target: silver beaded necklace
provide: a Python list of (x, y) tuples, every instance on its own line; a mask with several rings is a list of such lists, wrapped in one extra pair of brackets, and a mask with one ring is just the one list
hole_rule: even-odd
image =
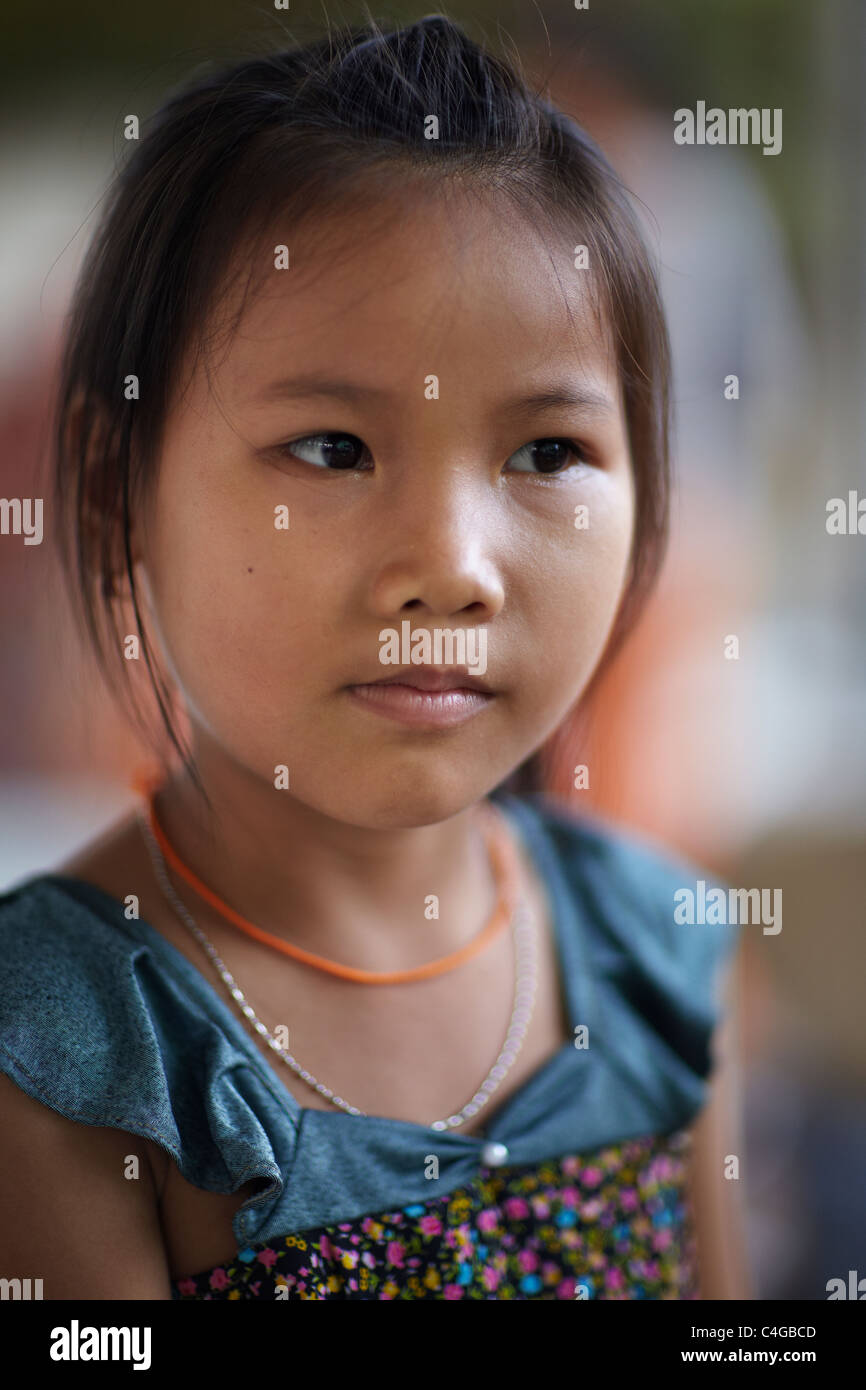
[[(513, 1009), (504, 1044), (494, 1065), (477, 1091), (461, 1110), (445, 1119), (435, 1121), (430, 1127), (434, 1131), (454, 1129), (479, 1112), (488, 1102), (512, 1068), (521, 1049), (533, 1013), (537, 984), (535, 938), (531, 914), (527, 911), (524, 899), (519, 897), (511, 922), (515, 954), (515, 988)], [(352, 1115), (362, 1116), (366, 1113), (346, 1102), (301, 1066), (260, 1021), (216, 951), (177, 895), (170, 881), (164, 859), (146, 817), (139, 807), (138, 818), (160, 887), (168, 903), (205, 951), (240, 1012), (275, 1053), (307, 1084), (337, 1107)]]

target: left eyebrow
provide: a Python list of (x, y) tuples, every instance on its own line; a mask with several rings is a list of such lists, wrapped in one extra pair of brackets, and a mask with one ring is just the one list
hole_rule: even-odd
[(254, 396), (257, 402), (267, 402), (273, 400), (299, 398), (305, 399), (320, 398), (328, 398), (357, 401), (367, 398), (378, 400), (385, 400), (390, 394), (386, 389), (313, 375), (279, 380), (271, 383)]
[(499, 407), (500, 412), (517, 415), (542, 412), (551, 409), (567, 407), (576, 408), (589, 413), (594, 412), (610, 415), (615, 413), (614, 403), (607, 393), (588, 387), (563, 385), (552, 387), (513, 398)]
[[(614, 403), (606, 392), (589, 387), (562, 384), (523, 394), (495, 406), (497, 412), (515, 416), (566, 407), (611, 415), (615, 413)], [(322, 398), (340, 399), (355, 402), (367, 399), (384, 401), (392, 394), (388, 390), (359, 383), (316, 376), (304, 376), (272, 382), (256, 395), (256, 401), (263, 403), (275, 400), (299, 398), (303, 399)]]

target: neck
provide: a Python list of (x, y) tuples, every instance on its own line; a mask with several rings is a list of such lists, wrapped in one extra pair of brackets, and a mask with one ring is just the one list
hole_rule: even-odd
[[(208, 766), (197, 756), (202, 779), (213, 804), (213, 816), (184, 773), (170, 780), (153, 800), (160, 827), (182, 862), (231, 908), (271, 934), (343, 964), (376, 971), (410, 968), (459, 948), (474, 939), (496, 906), (496, 892), (487, 850), (473, 807), (436, 824), (414, 828), (369, 829), (330, 817), (245, 772)], [(198, 922), (214, 913), (187, 883), (173, 875), (175, 886)], [(426, 902), (434, 894), (438, 900), (438, 918), (425, 915)]]

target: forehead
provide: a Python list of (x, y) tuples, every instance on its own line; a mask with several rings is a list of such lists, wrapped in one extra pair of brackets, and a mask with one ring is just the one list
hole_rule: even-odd
[[(492, 399), (552, 376), (605, 389), (616, 406), (621, 399), (610, 327), (599, 312), (590, 270), (574, 268), (579, 228), (534, 225), (504, 194), (467, 188), (408, 186), (371, 201), (369, 192), (345, 201), (327, 216), (308, 216), (293, 231), (275, 221), (234, 259), (221, 309), (224, 324), (231, 324), (211, 380), (228, 406), (244, 410), (276, 378), (317, 369), (391, 385), (396, 396), (418, 397), (418, 381), (436, 374), (442, 397), (489, 391)], [(275, 247), (288, 247), (288, 269), (275, 268)]]

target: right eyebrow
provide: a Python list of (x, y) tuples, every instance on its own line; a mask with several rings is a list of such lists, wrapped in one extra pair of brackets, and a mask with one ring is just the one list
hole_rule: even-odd
[(383, 400), (391, 394), (388, 390), (359, 383), (313, 375), (309, 375), (278, 380), (271, 383), (255, 395), (255, 401), (262, 403), (280, 399), (324, 397), (354, 401), (369, 398)]

